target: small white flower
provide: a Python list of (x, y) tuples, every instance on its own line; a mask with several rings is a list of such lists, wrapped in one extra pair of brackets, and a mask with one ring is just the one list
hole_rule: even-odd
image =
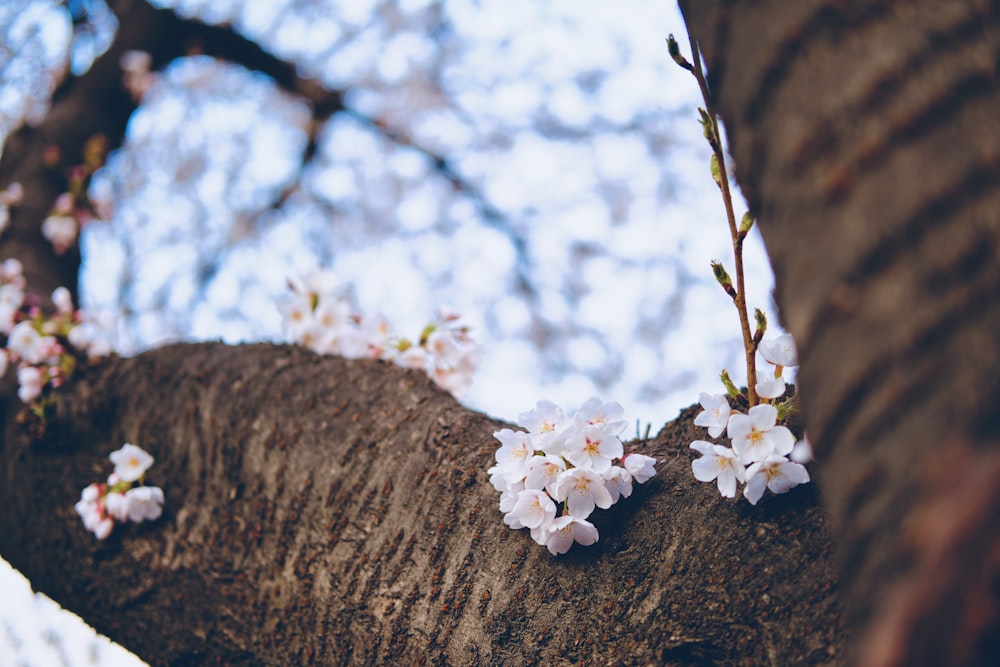
[(23, 264), (17, 258), (9, 258), (0, 265), (0, 278), (8, 282), (14, 282), (14, 278), (23, 277)]
[(18, 371), (18, 382), (19, 384), (18, 395), (21, 401), (25, 403), (29, 403), (39, 397), (42, 391), (45, 381), (45, 379), (40, 369), (34, 366), (23, 366)]
[(297, 341), (302, 332), (312, 323), (312, 302), (309, 295), (296, 292), (292, 296), (278, 301), (276, 306), (282, 318), (282, 328), (288, 336)]
[(572, 468), (560, 474), (553, 486), (553, 498), (559, 502), (566, 501), (569, 514), (580, 519), (586, 519), (593, 511), (595, 507), (606, 509), (612, 505), (611, 495), (605, 486), (603, 479), (591, 470), (579, 468)]
[(612, 503), (616, 503), (621, 497), (627, 498), (631, 495), (633, 478), (627, 470), (619, 466), (612, 466), (601, 475), (606, 487), (612, 498)]
[(758, 380), (754, 387), (757, 395), (765, 399), (774, 399), (783, 395), (786, 390), (786, 385), (783, 379), (774, 376), (768, 377), (765, 373), (761, 372), (758, 376)]
[(623, 453), (623, 445), (617, 436), (609, 433), (599, 427), (576, 427), (566, 436), (564, 455), (575, 467), (591, 469), (597, 474), (601, 474), (610, 468), (612, 460), (621, 457)]
[(510, 429), (503, 429), (493, 433), (495, 438), (501, 442), (501, 447), (496, 451), (495, 456), (498, 471), (508, 483), (514, 483), (524, 479), (528, 472), (529, 461), (534, 456), (535, 451), (528, 438), (528, 434), (521, 431), (516, 432)]
[(792, 461), (801, 464), (807, 463), (813, 460), (813, 452), (811, 444), (805, 436), (804, 438), (795, 443), (789, 456)]
[(532, 528), (547, 527), (555, 517), (556, 507), (552, 499), (543, 491), (531, 489), (526, 489), (518, 493), (513, 507), (504, 519), (505, 523), (514, 528), (525, 527)]
[(536, 448), (551, 454), (560, 455), (563, 445), (563, 429), (565, 425), (564, 413), (561, 407), (547, 400), (537, 401), (535, 409), (520, 414), (518, 418), (518, 425), (526, 428), (531, 435), (533, 444)]
[(560, 457), (549, 455), (537, 455), (531, 457), (528, 462), (526, 476), (524, 482), (527, 489), (545, 490), (553, 494), (552, 488), (560, 473), (566, 469), (566, 462)]
[(104, 510), (100, 495), (102, 490), (99, 484), (91, 484), (82, 491), (80, 500), (75, 504), (74, 509), (81, 518), (87, 530), (93, 532), (98, 539), (105, 539), (110, 533), (113, 527), (113, 520)]
[(580, 408), (574, 417), (574, 421), (579, 425), (587, 427), (602, 427), (607, 432), (618, 436), (628, 423), (623, 419), (624, 411), (618, 402), (604, 402), (600, 397), (594, 396), (586, 401)]
[(117, 492), (107, 493), (104, 499), (105, 507), (108, 515), (123, 523), (129, 517), (129, 502), (124, 494)]
[(466, 392), (470, 386), (480, 362), (480, 351), (476, 345), (463, 345), (457, 354), (444, 365), (440, 360), (436, 361), (431, 376), (438, 386), (454, 395), (459, 396)]
[(115, 472), (122, 481), (133, 482), (141, 478), (154, 462), (154, 458), (143, 449), (133, 444), (126, 443), (118, 450), (111, 453), (109, 458), (115, 465)]
[(64, 314), (74, 312), (71, 293), (66, 287), (60, 286), (53, 291), (51, 297), (53, 303), (59, 312)]
[(8, 337), (7, 348), (29, 363), (38, 363), (41, 359), (39, 351), (39, 343), (41, 336), (30, 321), (26, 320), (14, 326)]
[(92, 529), (97, 539), (102, 540), (106, 539), (110, 534), (113, 528), (114, 523), (111, 517), (105, 517), (99, 519), (96, 524)]
[(124, 495), (127, 502), (127, 514), (129, 519), (134, 522), (140, 522), (144, 520), (155, 520), (161, 515), (164, 496), (161, 488), (153, 486), (140, 486), (128, 490)]
[(70, 215), (54, 214), (49, 216), (43, 221), (41, 230), (44, 236), (49, 240), (57, 254), (62, 254), (76, 243), (79, 225), (76, 219)]
[(763, 494), (765, 487), (777, 494), (784, 493), (793, 487), (810, 481), (810, 477), (806, 469), (800, 464), (789, 461), (783, 456), (773, 454), (747, 468), (746, 476), (747, 481), (743, 494), (750, 503), (756, 505)]
[(0, 204), (11, 206), (17, 206), (22, 203), (24, 195), (24, 187), (18, 182), (13, 182), (4, 191), (0, 191)]
[(791, 335), (786, 333), (770, 341), (761, 341), (758, 349), (766, 360), (773, 365), (785, 367), (794, 367), (798, 366), (798, 362), (795, 344)]
[(784, 426), (776, 426), (777, 410), (774, 406), (763, 404), (751, 408), (746, 415), (734, 414), (730, 417), (728, 431), (734, 449), (740, 456), (742, 463), (748, 464), (760, 461), (772, 454), (783, 456), (789, 453), (794, 445), (795, 439), (791, 432)]
[(644, 483), (653, 477), (656, 473), (654, 466), (657, 461), (653, 458), (642, 454), (633, 453), (625, 456), (622, 460), (623, 465), (637, 483)]
[(693, 441), (689, 447), (701, 453), (702, 457), (692, 461), (692, 468), (695, 478), (703, 482), (710, 482), (716, 479), (718, 488), (722, 496), (730, 498), (735, 497), (737, 481), (744, 481), (746, 469), (735, 452), (729, 448), (704, 441)]
[(704, 410), (694, 418), (694, 424), (700, 426), (707, 427), (710, 437), (717, 438), (725, 431), (731, 411), (731, 407), (725, 395), (712, 395), (702, 392), (699, 397), (699, 401)]
[(351, 325), (349, 305), (341, 299), (330, 296), (320, 296), (313, 313), (314, 318), (319, 327), (338, 334), (345, 328)]
[(424, 348), (416, 345), (412, 345), (393, 357), (393, 362), (401, 367), (419, 370), (426, 370), (428, 363), (428, 354)]
[(598, 541), (599, 535), (595, 526), (584, 519), (566, 515), (554, 519), (548, 527), (548, 536), (545, 545), (553, 555), (565, 554), (571, 547), (575, 541), (584, 546), (590, 546)]
[(22, 288), (12, 283), (8, 283), (0, 286), (0, 304), (11, 307), (14, 310), (18, 309), (23, 304), (24, 296), (24, 292)]

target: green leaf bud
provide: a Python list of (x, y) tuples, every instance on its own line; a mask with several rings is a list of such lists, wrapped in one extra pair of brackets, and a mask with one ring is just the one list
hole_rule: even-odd
[(671, 57), (678, 65), (687, 70), (693, 72), (693, 66), (681, 55), (679, 46), (672, 33), (667, 38), (668, 51)]
[(714, 260), (711, 263), (713, 273), (717, 281), (723, 288), (730, 297), (735, 299), (737, 294), (729, 275), (722, 263)]
[(729, 396), (736, 399), (743, 398), (743, 394), (735, 385), (731, 379), (727, 371), (724, 368), (720, 375), (720, 378)]

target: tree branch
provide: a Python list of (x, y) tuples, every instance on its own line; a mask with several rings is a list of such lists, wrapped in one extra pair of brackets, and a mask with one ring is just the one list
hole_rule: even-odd
[[(379, 362), (321, 358), (294, 346), (176, 345), (92, 368), (66, 393), (42, 440), (7, 439), (0, 454), (5, 483), (0, 491), (0, 551), (42, 590), (155, 665), (242, 661), (263, 664), (481, 663), (624, 662), (639, 664), (837, 664), (843, 645), (825, 521), (810, 487), (767, 499), (758, 507), (726, 500), (691, 476), (687, 445), (694, 437), (690, 409), (641, 448), (659, 459), (659, 475), (597, 519), (601, 542), (557, 558), (504, 524), (485, 471), (498, 444), (490, 434), (503, 425), (462, 408), (421, 374)], [(83, 487), (107, 474), (107, 454), (125, 441), (137, 442), (156, 456), (152, 481), (166, 490), (166, 513), (158, 522), (121, 527), (104, 543), (87, 533), (72, 508)]]

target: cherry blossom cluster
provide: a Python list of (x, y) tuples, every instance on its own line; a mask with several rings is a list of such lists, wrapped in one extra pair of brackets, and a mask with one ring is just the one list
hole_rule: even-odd
[[(779, 423), (782, 413), (788, 410), (788, 403), (778, 403), (787, 386), (782, 378), (783, 369), (798, 366), (796, 351), (791, 336), (785, 334), (772, 341), (762, 341), (758, 349), (766, 361), (775, 367), (772, 376), (759, 379), (756, 385), (757, 395), (768, 401), (749, 408), (746, 414), (733, 410), (726, 395), (700, 394), (700, 403), (704, 410), (695, 417), (695, 425), (706, 427), (711, 438), (718, 438), (727, 435), (732, 443), (730, 447), (698, 439), (689, 446), (703, 455), (691, 463), (694, 475), (699, 481), (708, 482), (716, 481), (722, 497), (735, 498), (738, 483), (744, 483), (743, 496), (755, 506), (767, 488), (776, 493), (784, 493), (793, 487), (810, 481), (810, 477), (803, 464), (812, 458), (807, 439), (797, 442), (791, 431)], [(731, 394), (736, 389), (727, 384)]]
[(389, 360), (401, 366), (425, 371), (442, 388), (457, 395), (467, 390), (480, 361), (480, 349), (471, 338), (467, 327), (457, 324), (460, 315), (443, 308), (434, 320), (425, 327), (416, 340), (397, 336), (387, 318), (380, 314), (366, 315), (354, 313), (335, 275), (327, 270), (315, 270), (302, 278), (288, 280), (291, 296), (277, 304), (284, 330), (289, 339), (320, 354), (336, 354), (350, 359), (372, 358)]
[(110, 322), (92, 317), (73, 307), (71, 295), (64, 286), (53, 291), (51, 298), (56, 310), (52, 315), (45, 314), (37, 303), (26, 295), (22, 263), (15, 259), (9, 259), (0, 264), (0, 334), (6, 337), (5, 347), (0, 348), (0, 377), (5, 374), (9, 365), (16, 364), (19, 384), (18, 395), (23, 402), (30, 403), (44, 397), (46, 389), (59, 387), (71, 376), (79, 359), (106, 356), (112, 351), (114, 343), (114, 329)]
[(594, 397), (583, 404), (571, 420), (565, 419), (562, 408), (549, 401), (539, 401), (535, 409), (519, 415), (518, 424), (528, 431), (500, 430), (493, 434), (501, 444), (495, 455), (496, 465), (487, 470), (494, 488), (501, 493), (499, 506), (504, 515), (503, 522), (513, 529), (528, 528), (534, 540), (555, 555), (566, 553), (575, 542), (588, 547), (599, 539), (597, 528), (587, 520), (596, 507), (607, 509), (621, 498), (631, 496), (633, 482), (644, 483), (655, 475), (655, 458), (635, 453), (625, 455), (619, 435), (626, 425), (621, 405)]
[(154, 462), (154, 458), (143, 449), (133, 444), (125, 443), (120, 449), (111, 453), (109, 458), (116, 467), (105, 483), (93, 483), (83, 489), (80, 500), (75, 504), (75, 510), (82, 519), (87, 530), (92, 531), (100, 541), (109, 536), (116, 522), (154, 520), (161, 516), (164, 497), (161, 487), (143, 485), (144, 475)]
[[(87, 140), (83, 148), (84, 162), (70, 167), (67, 171), (68, 190), (58, 196), (49, 214), (42, 223), (41, 231), (52, 245), (55, 252), (61, 255), (76, 244), (80, 229), (94, 219), (108, 218), (110, 213), (105, 206), (91, 200), (88, 194), (91, 180), (96, 171), (103, 166), (107, 152), (107, 141), (103, 135), (95, 135)], [(59, 161), (59, 147), (51, 146), (44, 155), (46, 163), (55, 166)]]

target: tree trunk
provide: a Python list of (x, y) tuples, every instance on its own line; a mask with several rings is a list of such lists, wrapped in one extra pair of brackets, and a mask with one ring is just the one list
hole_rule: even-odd
[[(659, 475), (595, 519), (601, 541), (557, 558), (504, 524), (485, 472), (498, 445), (491, 433), (504, 425), (463, 408), (421, 374), (380, 362), (321, 357), (293, 346), (175, 345), (92, 367), (67, 390), (39, 440), (9, 427), (1, 456), (3, 472), (0, 550), (33, 584), (153, 664), (508, 664), (839, 665), (844, 647), (825, 520), (811, 484), (754, 506), (721, 498), (713, 485), (700, 484), (691, 475), (689, 442), (700, 435), (689, 409), (650, 442), (625, 445), (659, 458)], [(119, 526), (107, 541), (97, 542), (72, 510), (82, 488), (109, 473), (108, 453), (126, 441), (143, 445), (157, 458), (149, 480), (166, 491), (165, 515), (157, 522)]]
[(757, 216), (776, 275), (776, 299), (786, 325), (799, 343), (803, 422), (816, 449), (824, 495), (839, 552), (850, 626), (863, 630), (856, 655), (859, 665), (992, 665), (1000, 651), (1000, 427), (996, 409), (1000, 355), (1000, 103), (1000, 5), (996, 2), (774, 0), (766, 2), (681, 0), (685, 18), (704, 53), (717, 106), (727, 124), (739, 180)]

